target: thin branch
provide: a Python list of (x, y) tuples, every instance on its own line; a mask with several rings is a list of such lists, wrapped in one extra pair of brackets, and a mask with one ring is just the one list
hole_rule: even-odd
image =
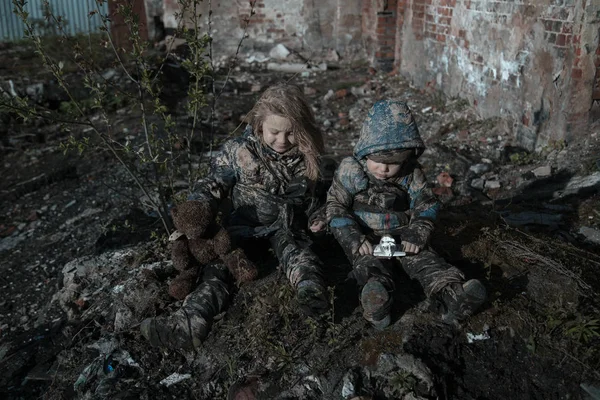
[[(250, 3), (250, 15), (245, 21), (243, 32), (242, 36), (237, 46), (236, 51), (230, 64), (228, 72), (222, 87), (219, 93), (216, 97), (218, 99), (223, 92), (231, 74), (234, 68), (234, 63), (239, 53), (242, 44), (247, 35), (247, 31), (250, 21), (252, 17), (255, 13), (255, 8), (256, 0), (252, 0)], [(213, 86), (214, 84), (214, 78), (213, 80)], [(214, 72), (214, 66), (213, 69)]]

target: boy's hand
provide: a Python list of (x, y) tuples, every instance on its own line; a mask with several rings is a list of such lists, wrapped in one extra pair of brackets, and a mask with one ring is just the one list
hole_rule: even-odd
[(316, 221), (313, 221), (309, 229), (314, 233), (322, 231), (326, 226), (325, 222), (318, 220), (314, 220)]
[(406, 252), (408, 254), (417, 254), (421, 251), (421, 247), (418, 246), (414, 244), (404, 241), (402, 241), (401, 244), (404, 252)]
[(359, 255), (369, 255), (373, 254), (373, 247), (371, 243), (367, 240), (365, 239), (362, 243), (358, 250)]

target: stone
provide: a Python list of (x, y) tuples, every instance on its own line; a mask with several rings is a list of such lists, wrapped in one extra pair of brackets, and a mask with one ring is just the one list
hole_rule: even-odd
[(41, 102), (44, 96), (44, 84), (42, 83), (38, 83), (30, 85), (26, 88), (26, 94), (33, 100), (37, 102)]
[(485, 181), (485, 188), (490, 189), (499, 189), (501, 186), (500, 182), (496, 180), (489, 180)]
[(585, 236), (586, 240), (587, 240), (596, 244), (600, 244), (600, 230), (599, 230), (595, 228), (585, 226), (581, 226), (578, 232), (578, 233), (584, 236)]
[(469, 170), (473, 172), (477, 175), (481, 175), (487, 172), (491, 169), (490, 165), (486, 163), (481, 163), (479, 164), (475, 164), (469, 167)]
[(577, 194), (581, 191), (590, 190), (597, 190), (600, 186), (600, 172), (596, 172), (592, 174), (587, 176), (576, 176), (572, 177), (563, 190), (554, 192), (553, 197), (557, 198), (573, 194)]
[(482, 190), (485, 186), (485, 179), (481, 178), (476, 178), (471, 181), (470, 186), (475, 189)]
[(279, 44), (272, 48), (269, 53), (269, 57), (275, 59), (282, 60), (288, 57), (290, 53), (290, 52), (283, 44)]
[(540, 178), (547, 177), (551, 176), (551, 167), (548, 165), (544, 166), (541, 166), (533, 170), (532, 171), (536, 178)]
[(329, 50), (325, 59), (330, 62), (338, 62), (340, 59), (339, 53), (334, 49), (330, 49), (332, 50)]
[(310, 87), (304, 87), (304, 94), (307, 96), (312, 96), (316, 94), (317, 92), (318, 91), (314, 88)]
[(329, 90), (323, 98), (324, 101), (328, 101), (329, 100), (335, 96), (335, 92), (333, 90)]

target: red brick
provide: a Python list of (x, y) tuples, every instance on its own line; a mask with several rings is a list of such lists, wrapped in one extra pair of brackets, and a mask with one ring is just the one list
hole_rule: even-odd
[(579, 35), (574, 35), (573, 38), (573, 43), (575, 44), (579, 44), (581, 41), (581, 36)]
[(418, 12), (414, 14), (413, 18), (418, 19), (423, 19), (424, 17), (424, 12)]
[(434, 20), (434, 16), (430, 14), (426, 14), (426, 21), (429, 22), (433, 22)]
[(571, 34), (573, 31), (573, 24), (571, 23), (564, 23), (562, 26), (562, 33)]
[(438, 34), (436, 37), (437, 41), (441, 42), (445, 42), (446, 40), (446, 36), (441, 34)]
[(459, 37), (463, 39), (467, 38), (466, 37), (466, 30), (462, 30), (461, 28), (458, 33), (458, 37)]
[(574, 68), (571, 75), (573, 79), (581, 79), (583, 75), (583, 71), (582, 70), (578, 68)]
[(558, 34), (556, 38), (556, 45), (559, 46), (565, 46), (566, 44), (566, 36), (563, 34)]
[(452, 15), (452, 9), (448, 8), (440, 7), (437, 8), (437, 13), (441, 15), (450, 16)]

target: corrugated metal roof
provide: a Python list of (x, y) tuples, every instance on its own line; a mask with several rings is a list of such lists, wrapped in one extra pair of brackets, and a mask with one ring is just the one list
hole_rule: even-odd
[[(100, 7), (95, 0), (50, 0), (50, 5), (54, 14), (63, 18), (66, 22), (64, 29), (70, 36), (79, 33), (98, 32), (102, 23), (98, 14), (90, 15), (92, 11), (96, 10), (105, 15), (108, 13), (108, 3), (106, 0)], [(24, 38), (24, 24), (17, 15), (13, 13), (14, 6), (12, 0), (0, 0), (0, 41), (14, 41)], [(53, 32), (51, 24), (47, 24), (44, 19), (43, 4), (43, 0), (29, 0), (25, 6), (25, 8), (33, 21), (39, 21), (42, 27), (48, 26), (48, 29), (40, 28), (40, 34), (48, 34)]]

